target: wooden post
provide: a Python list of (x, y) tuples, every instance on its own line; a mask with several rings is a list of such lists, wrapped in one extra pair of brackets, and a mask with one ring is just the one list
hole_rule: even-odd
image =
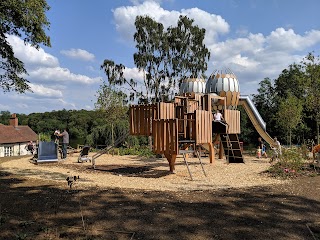
[(212, 143), (208, 143), (209, 147), (209, 157), (210, 163), (213, 163), (215, 156), (215, 151)]
[(219, 159), (223, 159), (223, 146), (221, 141), (220, 140), (219, 147)]
[(175, 154), (170, 154), (164, 153), (164, 154), (168, 161), (169, 162), (170, 172), (174, 173), (175, 167), (175, 163), (177, 155)]

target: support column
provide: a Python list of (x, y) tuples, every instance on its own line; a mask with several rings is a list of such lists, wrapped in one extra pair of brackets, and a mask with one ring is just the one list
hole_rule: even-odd
[(164, 154), (167, 159), (169, 163), (170, 171), (171, 172), (173, 173), (175, 169), (175, 163), (177, 155), (175, 154), (168, 154), (166, 153)]
[(210, 163), (213, 163), (215, 156), (215, 151), (212, 143), (208, 143), (209, 147), (209, 155)]

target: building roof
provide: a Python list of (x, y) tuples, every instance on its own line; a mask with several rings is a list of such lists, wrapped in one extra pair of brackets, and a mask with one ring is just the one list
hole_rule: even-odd
[(28, 126), (21, 125), (14, 127), (15, 126), (1, 125), (0, 123), (0, 144), (11, 143), (21, 143), (31, 141), (36, 141), (38, 137), (36, 133)]

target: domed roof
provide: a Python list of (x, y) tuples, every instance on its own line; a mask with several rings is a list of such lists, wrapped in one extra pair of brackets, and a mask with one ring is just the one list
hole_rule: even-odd
[(206, 84), (206, 87), (205, 92), (208, 93), (215, 93), (222, 97), (226, 97), (226, 105), (228, 109), (235, 109), (237, 106), (239, 100), (240, 92), (239, 82), (237, 78), (233, 72), (228, 69), (223, 72), (224, 71), (214, 71), (210, 76)]
[(180, 87), (180, 94), (187, 93), (205, 93), (205, 85), (206, 87), (205, 79), (197, 78), (189, 78), (182, 80)]
[(215, 93), (219, 94), (222, 91), (228, 92), (226, 91), (235, 92), (240, 92), (239, 82), (238, 82), (237, 78), (234, 73), (229, 70), (227, 70), (223, 73), (222, 71), (217, 71), (217, 70), (211, 74), (206, 84), (206, 88), (205, 92), (208, 93)]

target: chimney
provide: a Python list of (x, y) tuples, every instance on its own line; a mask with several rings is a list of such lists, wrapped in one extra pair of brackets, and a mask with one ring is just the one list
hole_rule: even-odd
[(18, 117), (17, 119), (16, 114), (12, 114), (9, 121), (10, 122), (10, 126), (17, 127), (18, 125)]

